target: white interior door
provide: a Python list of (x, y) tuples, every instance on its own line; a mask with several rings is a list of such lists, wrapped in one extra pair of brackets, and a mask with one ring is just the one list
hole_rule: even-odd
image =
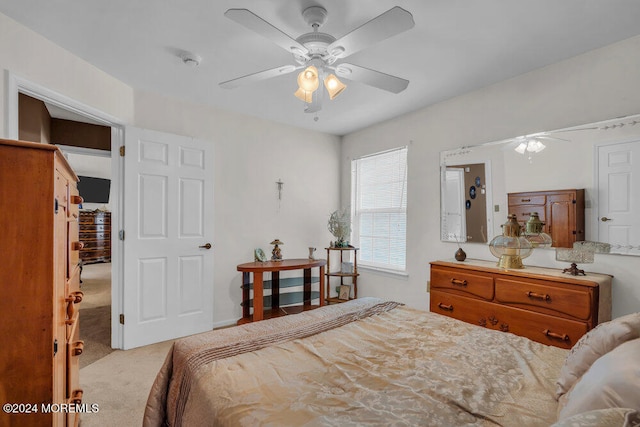
[(448, 240), (454, 239), (458, 242), (466, 242), (466, 222), (465, 199), (464, 172), (464, 168), (447, 167), (445, 171), (445, 176), (444, 185), (442, 189), (443, 195), (444, 222)]
[(125, 131), (124, 173), (125, 177), (124, 200), (124, 264), (123, 309), (124, 313), (123, 346), (127, 349), (201, 332), (212, 329), (213, 323), (213, 250), (211, 246), (213, 242), (213, 144), (186, 137), (127, 127)]
[(640, 244), (640, 216), (632, 214), (640, 211), (640, 187), (638, 183), (640, 176), (640, 141), (598, 146), (598, 240), (616, 245), (616, 252), (625, 252), (625, 247)]

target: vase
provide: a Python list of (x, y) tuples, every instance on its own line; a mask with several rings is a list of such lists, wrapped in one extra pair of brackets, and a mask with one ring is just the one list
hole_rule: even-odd
[(456, 260), (461, 262), (465, 260), (466, 258), (466, 254), (460, 247), (455, 253), (455, 258)]

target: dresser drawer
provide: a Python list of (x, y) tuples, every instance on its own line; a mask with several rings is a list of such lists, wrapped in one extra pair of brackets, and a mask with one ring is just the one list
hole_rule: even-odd
[(589, 289), (577, 287), (573, 288), (546, 285), (542, 282), (531, 280), (513, 280), (501, 278), (495, 278), (495, 301), (504, 304), (547, 314), (573, 318), (586, 321), (591, 318), (594, 304), (594, 297)]
[(546, 195), (542, 194), (518, 194), (508, 194), (508, 206), (525, 205), (539, 205), (544, 206), (546, 203)]
[(482, 318), (486, 318), (483, 308), (483, 301), (452, 294), (447, 292), (432, 289), (430, 295), (430, 311), (436, 313), (448, 316), (469, 323), (482, 326)]
[(472, 272), (468, 273), (460, 269), (451, 269), (443, 267), (431, 266), (431, 289), (435, 290), (451, 292), (462, 295), (472, 296), (488, 300), (494, 299), (494, 292), (493, 277), (489, 274), (485, 274), (477, 272)]
[(570, 349), (589, 329), (588, 325), (584, 322), (570, 320), (501, 305), (436, 291), (431, 292), (430, 311), (452, 317), (473, 324), (491, 329), (512, 333), (529, 338), (537, 342), (562, 348)]

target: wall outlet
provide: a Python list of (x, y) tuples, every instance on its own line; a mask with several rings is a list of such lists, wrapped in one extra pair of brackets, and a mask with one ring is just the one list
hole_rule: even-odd
[(494, 212), (499, 212), (500, 210), (500, 206), (498, 205), (494, 205)]

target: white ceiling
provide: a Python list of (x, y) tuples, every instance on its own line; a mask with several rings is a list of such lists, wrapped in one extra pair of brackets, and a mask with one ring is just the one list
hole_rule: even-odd
[[(176, 0), (172, 1), (142, 0), (0, 0), (0, 11), (44, 36), (136, 89), (155, 92), (300, 127), (342, 135), (464, 93), (636, 35), (640, 34), (640, 0), (415, 0), (225, 0)], [(297, 87), (296, 72), (235, 89), (219, 88), (220, 82), (267, 69), (294, 63), (290, 53), (225, 17), (224, 12), (230, 8), (246, 8), (294, 38), (311, 30), (301, 17), (301, 11), (312, 4), (327, 8), (328, 18), (321, 30), (338, 38), (394, 6), (400, 6), (413, 14), (415, 28), (349, 56), (345, 61), (410, 80), (409, 88), (397, 95), (356, 82), (349, 83), (346, 91), (332, 102), (327, 99), (315, 122), (313, 115), (304, 113), (304, 104), (292, 95)], [(193, 68), (184, 65), (178, 55), (186, 50), (202, 57), (200, 66)]]

